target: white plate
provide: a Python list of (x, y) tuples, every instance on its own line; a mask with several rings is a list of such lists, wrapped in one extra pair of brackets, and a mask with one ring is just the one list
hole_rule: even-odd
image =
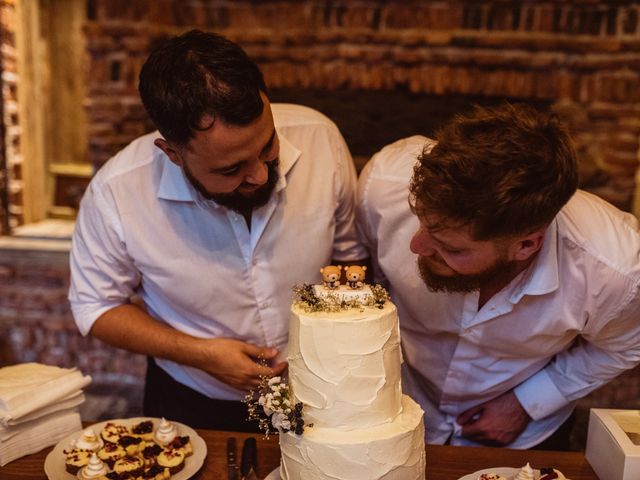
[[(185, 467), (179, 472), (171, 476), (171, 480), (187, 480), (199, 470), (203, 463), (207, 453), (207, 448), (203, 439), (191, 428), (183, 424), (176, 422), (171, 422), (177, 427), (179, 436), (189, 436), (192, 446), (193, 454), (185, 459)], [(72, 448), (70, 443), (82, 435), (84, 429), (68, 436), (59, 441), (54, 448), (47, 456), (45, 460), (44, 467), (45, 472), (49, 480), (77, 480), (76, 476), (71, 474), (66, 471), (65, 463), (66, 457), (63, 450)], [(93, 428), (96, 434), (100, 433), (106, 423), (115, 423), (124, 425), (130, 427), (137, 423), (148, 420), (154, 421), (154, 431), (159, 424), (160, 418), (144, 417), (137, 417), (126, 419), (117, 419), (109, 420), (95, 424), (85, 428)]]
[[(480, 475), (484, 473), (493, 473), (501, 475), (507, 478), (507, 480), (513, 480), (518, 473), (521, 469), (520, 468), (504, 467), (494, 467), (485, 469), (463, 476), (458, 480), (477, 480)], [(540, 476), (540, 471), (537, 469), (533, 469), (534, 477), (537, 478)]]
[[(521, 468), (501, 467), (494, 467), (485, 469), (463, 476), (458, 480), (478, 480), (478, 477), (482, 474), (489, 473), (493, 473), (501, 475), (507, 478), (507, 480), (511, 480), (517, 475)], [(534, 470), (534, 475), (539, 475), (539, 470)]]
[(279, 467), (273, 470), (273, 471), (266, 476), (264, 480), (281, 480), (281, 478), (279, 472)]

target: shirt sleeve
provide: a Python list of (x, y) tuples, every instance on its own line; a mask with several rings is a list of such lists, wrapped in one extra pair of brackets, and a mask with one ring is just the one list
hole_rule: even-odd
[(361, 242), (357, 233), (355, 219), (357, 177), (353, 160), (346, 144), (336, 127), (332, 138), (332, 152), (336, 160), (336, 183), (337, 203), (335, 213), (335, 233), (332, 259), (346, 261), (362, 260), (368, 258), (367, 250)]
[(127, 253), (120, 222), (114, 205), (109, 200), (109, 194), (104, 194), (99, 185), (92, 183), (84, 194), (73, 235), (70, 256), (71, 282), (68, 296), (75, 321), (82, 335), (87, 335), (96, 320), (105, 312), (117, 306), (128, 303), (140, 281), (140, 275)]
[(571, 348), (556, 355), (546, 367), (515, 388), (514, 392), (525, 410), (535, 420), (543, 418), (600, 387), (621, 373), (637, 365), (640, 361), (640, 288), (637, 281), (631, 285), (622, 289), (627, 295), (617, 296), (618, 301), (609, 300), (608, 304), (617, 306), (609, 310), (609, 314), (603, 313), (597, 318), (588, 319), (585, 329)]

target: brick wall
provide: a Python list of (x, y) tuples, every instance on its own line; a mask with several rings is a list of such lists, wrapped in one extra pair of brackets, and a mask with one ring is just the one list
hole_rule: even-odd
[(238, 41), (261, 66), (271, 88), (313, 89), (330, 92), (405, 91), (423, 95), (463, 95), (546, 102), (569, 122), (579, 150), (588, 163), (602, 173), (603, 183), (590, 189), (622, 208), (631, 209), (639, 156), (640, 120), (640, 6), (631, 1), (597, 2), (588, 0), (569, 2), (533, 1), (381, 1), (377, 0), (339, 1), (235, 1), (169, 0), (131, 2), (112, 0), (89, 1), (87, 31), (90, 66), (88, 109), (90, 125), (91, 159), (98, 167), (138, 133), (150, 129), (136, 95), (136, 75), (150, 48), (158, 39), (192, 28), (211, 29)]
[(52, 242), (45, 248), (0, 248), (0, 366), (25, 362), (37, 362), (65, 367), (76, 367), (93, 377), (94, 388), (101, 388), (107, 385), (134, 385), (140, 388), (146, 365), (145, 358), (111, 347), (92, 337), (82, 337), (75, 326), (66, 298), (69, 285), (68, 242), (59, 244)]

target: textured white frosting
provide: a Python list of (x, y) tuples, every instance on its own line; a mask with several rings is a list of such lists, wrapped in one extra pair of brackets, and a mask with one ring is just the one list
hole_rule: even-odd
[(423, 480), (425, 473), (425, 458), (423, 412), (415, 402), (405, 395), (402, 400), (403, 410), (393, 421), (364, 429), (347, 431), (330, 428), (307, 428), (301, 437), (290, 432), (280, 436), (281, 460), (280, 475), (283, 480), (335, 480), (379, 480)]
[(289, 336), (289, 370), (290, 382), (295, 400), (304, 403), (304, 423), (313, 423), (317, 428), (330, 427), (343, 430), (361, 429), (392, 421), (401, 411), (400, 365), (401, 361), (400, 341), (396, 308), (391, 302), (386, 302), (384, 308), (366, 307), (332, 313), (320, 312), (306, 312), (297, 306), (293, 305)]

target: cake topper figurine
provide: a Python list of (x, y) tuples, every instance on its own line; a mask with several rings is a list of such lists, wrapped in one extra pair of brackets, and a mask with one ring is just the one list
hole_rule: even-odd
[(341, 272), (342, 266), (329, 265), (320, 269), (323, 279), (323, 284), (325, 288), (333, 290), (338, 288), (340, 285)]
[(366, 266), (361, 266), (351, 265), (346, 270), (346, 283), (350, 289), (361, 289), (364, 285)]

